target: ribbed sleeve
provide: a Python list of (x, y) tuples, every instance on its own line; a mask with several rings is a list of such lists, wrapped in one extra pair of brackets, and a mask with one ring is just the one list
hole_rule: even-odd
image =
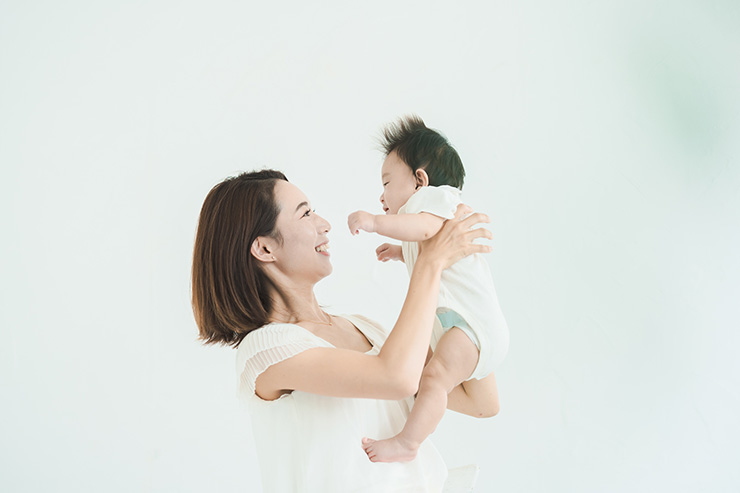
[(269, 367), (309, 349), (317, 347), (332, 347), (329, 343), (297, 325), (289, 324), (270, 324), (248, 334), (240, 344), (237, 355), (237, 370), (238, 393), (242, 396), (255, 396), (255, 384), (257, 377)]

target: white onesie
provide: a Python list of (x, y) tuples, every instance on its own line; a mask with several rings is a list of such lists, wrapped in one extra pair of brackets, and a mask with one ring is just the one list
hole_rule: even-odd
[[(459, 320), (454, 325), (460, 327), (476, 345), (480, 352), (479, 360), (471, 378), (481, 379), (489, 375), (503, 360), (508, 352), (509, 340), (509, 330), (499, 304), (488, 264), (481, 254), (474, 254), (460, 260), (442, 273), (437, 308), (437, 319), (432, 337), (432, 349), (436, 348), (437, 343), (441, 337), (450, 327), (450, 321)], [(457, 207), (461, 202), (459, 189), (444, 185), (420, 187), (399, 210), (398, 214), (430, 213), (445, 219), (453, 218)], [(404, 242), (402, 244), (404, 260), (410, 276), (418, 256), (418, 242)]]

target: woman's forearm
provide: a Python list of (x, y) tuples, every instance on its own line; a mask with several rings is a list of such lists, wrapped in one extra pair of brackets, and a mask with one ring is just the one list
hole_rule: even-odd
[(426, 261), (420, 256), (419, 260), (415, 265), (409, 285), (408, 293), (397, 322), (378, 355), (390, 371), (391, 375), (403, 380), (408, 387), (408, 395), (415, 393), (418, 388), (419, 381), (426, 359), (436, 306), (437, 302), (442, 265)]

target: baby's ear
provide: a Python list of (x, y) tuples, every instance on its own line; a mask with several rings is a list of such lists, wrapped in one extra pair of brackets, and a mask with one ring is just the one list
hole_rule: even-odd
[(417, 188), (424, 186), (429, 186), (429, 178), (425, 170), (420, 168), (415, 171), (416, 187)]

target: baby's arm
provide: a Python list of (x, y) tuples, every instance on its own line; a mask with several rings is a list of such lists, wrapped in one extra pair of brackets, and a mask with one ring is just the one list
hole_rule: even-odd
[(435, 235), (442, 226), (444, 219), (429, 213), (390, 215), (375, 215), (362, 211), (351, 213), (348, 219), (348, 225), (352, 234), (356, 235), (361, 230), (378, 233), (384, 236), (402, 241), (422, 241)]

